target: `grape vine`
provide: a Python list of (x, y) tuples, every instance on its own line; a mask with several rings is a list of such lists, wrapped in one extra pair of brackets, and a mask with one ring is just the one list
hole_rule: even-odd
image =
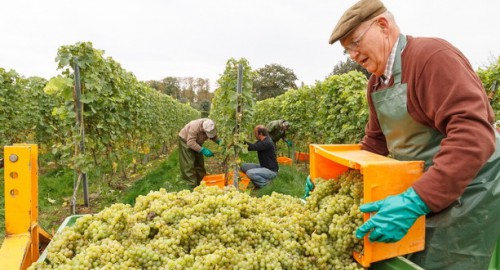
[[(251, 126), (253, 115), (254, 98), (251, 91), (253, 74), (247, 60), (243, 58), (239, 60), (232, 59), (227, 61), (225, 71), (218, 81), (219, 87), (215, 92), (209, 117), (215, 121), (220, 136), (224, 142), (223, 149), (225, 164), (225, 173), (232, 168), (238, 163), (238, 157), (240, 153), (245, 153), (247, 150), (244, 140), (251, 140), (254, 138), (247, 138), (248, 134), (252, 134), (253, 126)], [(242, 87), (242, 92), (240, 96), (237, 92), (238, 66), (241, 64), (243, 68)], [(241, 109), (241, 113), (236, 113), (239, 105)], [(235, 130), (238, 122), (238, 132)]]

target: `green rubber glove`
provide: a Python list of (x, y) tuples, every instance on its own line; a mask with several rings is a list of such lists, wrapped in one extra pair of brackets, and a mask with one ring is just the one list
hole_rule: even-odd
[(292, 141), (287, 139), (287, 140), (284, 141), (287, 143), (288, 147), (292, 147), (293, 144)]
[(310, 175), (309, 175), (306, 180), (305, 191), (305, 195), (303, 197), (304, 199), (308, 197), (310, 194), (310, 193), (314, 188), (314, 184), (310, 179)]
[(212, 151), (204, 147), (203, 146), (200, 152), (205, 156), (208, 157), (213, 157), (214, 155)]
[(359, 209), (363, 212), (378, 212), (356, 230), (356, 238), (361, 238), (370, 231), (369, 240), (373, 242), (396, 242), (402, 239), (407, 233), (409, 228), (413, 225), (417, 218), (430, 212), (430, 210), (415, 191), (411, 187), (403, 193), (394, 196), (390, 196), (385, 199), (362, 205)]

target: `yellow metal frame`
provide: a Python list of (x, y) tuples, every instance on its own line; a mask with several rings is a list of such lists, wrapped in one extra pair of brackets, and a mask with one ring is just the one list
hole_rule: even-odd
[(37, 261), (40, 254), (40, 250), (46, 247), (50, 241), (51, 236), (38, 225), (38, 146), (35, 144), (14, 144), (16, 145), (4, 147), (4, 179), (5, 183), (4, 187), (5, 209), (5, 238), (0, 249), (0, 269), (5, 270), (10, 270), (27, 269), (32, 263)]

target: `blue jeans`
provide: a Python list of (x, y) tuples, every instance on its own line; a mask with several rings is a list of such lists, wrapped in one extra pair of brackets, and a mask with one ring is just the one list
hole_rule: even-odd
[(268, 184), (277, 176), (277, 172), (275, 172), (266, 168), (262, 167), (258, 164), (252, 163), (243, 163), (240, 167), (241, 171), (243, 171), (257, 188), (259, 188)]

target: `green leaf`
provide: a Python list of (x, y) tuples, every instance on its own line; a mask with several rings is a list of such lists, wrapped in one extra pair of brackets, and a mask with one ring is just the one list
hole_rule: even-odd
[(56, 76), (58, 77), (52, 77), (43, 89), (44, 92), (49, 95), (61, 94), (63, 91), (67, 91), (68, 89), (71, 91), (73, 87), (73, 81), (72, 79), (60, 76)]

